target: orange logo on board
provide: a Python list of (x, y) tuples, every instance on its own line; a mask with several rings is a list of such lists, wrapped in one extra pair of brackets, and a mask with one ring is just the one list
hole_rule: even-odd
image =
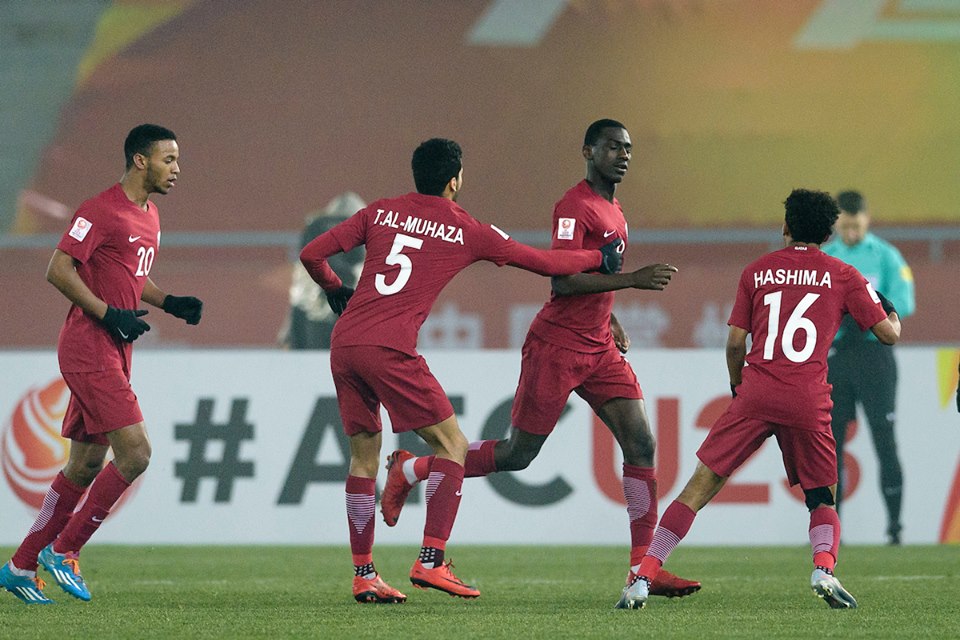
[(69, 441), (61, 437), (60, 428), (71, 393), (62, 379), (57, 379), (43, 387), (33, 387), (18, 401), (0, 436), (0, 464), (7, 482), (19, 499), (27, 505), (39, 510), (51, 483), (68, 459)]

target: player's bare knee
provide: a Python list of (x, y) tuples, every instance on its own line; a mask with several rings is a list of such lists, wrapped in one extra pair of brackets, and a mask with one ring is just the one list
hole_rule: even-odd
[(103, 461), (97, 461), (92, 460), (80, 462), (68, 461), (67, 465), (63, 468), (63, 473), (65, 477), (75, 484), (84, 487), (89, 486), (103, 468)]
[(821, 506), (833, 507), (835, 504), (835, 498), (833, 492), (830, 487), (820, 487), (812, 489), (804, 489), (805, 503), (810, 512)]

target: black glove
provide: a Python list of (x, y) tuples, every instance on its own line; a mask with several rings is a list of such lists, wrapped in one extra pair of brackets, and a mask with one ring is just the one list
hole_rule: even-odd
[(618, 238), (608, 244), (603, 246), (600, 250), (603, 256), (599, 271), (604, 274), (612, 274), (619, 273), (622, 267), (624, 246), (622, 240)]
[(178, 296), (168, 295), (164, 298), (162, 309), (167, 313), (184, 320), (187, 324), (196, 325), (200, 322), (203, 303), (198, 298), (190, 296)]
[(124, 342), (133, 342), (145, 332), (150, 330), (150, 325), (144, 321), (139, 317), (148, 314), (148, 310), (134, 310), (118, 309), (109, 305), (107, 311), (102, 320), (103, 324), (112, 332), (121, 338)]
[(730, 388), (733, 399), (737, 397), (736, 386), (738, 386), (731, 383), (730, 384)]
[(347, 286), (342, 286), (333, 291), (325, 291), (327, 300), (330, 307), (338, 316), (342, 314), (354, 292), (354, 288)]
[(885, 313), (889, 314), (892, 313), (896, 313), (896, 310), (894, 306), (883, 294), (878, 291), (875, 291), (880, 301), (880, 303)]

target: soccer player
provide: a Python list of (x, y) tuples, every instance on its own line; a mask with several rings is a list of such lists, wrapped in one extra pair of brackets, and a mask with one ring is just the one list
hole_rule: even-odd
[[(635, 582), (625, 589), (620, 603), (629, 608), (643, 608), (649, 594), (649, 586), (668, 557), (690, 529), (697, 512), (712, 499), (728, 479), (769, 437), (776, 436), (790, 485), (801, 485), (810, 514), (809, 537), (813, 552), (812, 590), (833, 608), (855, 608), (858, 604), (832, 573), (837, 561), (841, 531), (839, 517), (834, 507), (837, 477), (835, 446), (830, 427), (830, 387), (827, 381), (827, 353), (845, 313), (849, 313), (863, 330), (869, 328), (884, 345), (898, 342), (901, 324), (895, 309), (855, 268), (823, 253), (819, 246), (828, 239), (839, 211), (834, 200), (825, 192), (796, 189), (785, 199), (784, 248), (770, 253), (749, 264), (742, 273), (730, 318), (726, 357), (733, 400), (722, 416), (715, 422), (697, 453), (700, 462), (682, 492), (663, 514)], [(752, 347), (747, 354), (747, 334), (752, 335)]]
[[(130, 130), (123, 147), (127, 165), (119, 183), (81, 204), (54, 252), (45, 277), (72, 303), (59, 337), (58, 354), (61, 373), (71, 393), (61, 433), (72, 441), (67, 464), (54, 480), (35, 523), (10, 561), (0, 569), (0, 585), (28, 604), (52, 603), (43, 593), (44, 583), (36, 574), (39, 561), (64, 591), (87, 602), (92, 597), (79, 569), (79, 552), (133, 481), (146, 470), (152, 452), (138, 400), (130, 385), (132, 342), (150, 328), (138, 307), (141, 300), (194, 325), (200, 321), (203, 303), (195, 297), (168, 295), (148, 277), (158, 252), (160, 233), (157, 207), (149, 198), (153, 193), (166, 194), (173, 188), (180, 174), (178, 142), (172, 130), (145, 123)], [(73, 512), (88, 485), (90, 489), (82, 508)], [(107, 449), (113, 449), (114, 460), (104, 466)]]
[[(842, 324), (833, 343), (828, 360), (828, 381), (832, 386), (832, 427), (837, 450), (838, 486), (836, 499), (838, 512), (843, 499), (844, 479), (843, 457), (848, 424), (856, 419), (857, 403), (862, 405), (878, 458), (880, 487), (887, 513), (887, 538), (890, 545), (899, 545), (901, 541), (901, 517), (903, 490), (903, 476), (895, 437), (896, 395), (898, 372), (893, 350), (879, 343), (873, 333), (860, 331), (848, 318)], [(872, 285), (895, 305), (902, 320), (915, 311), (914, 281), (911, 270), (899, 251), (892, 245), (869, 231), (870, 215), (866, 201), (858, 191), (843, 191), (836, 196), (840, 212), (836, 225), (836, 237), (822, 248), (824, 252), (857, 268)]]
[[(629, 584), (652, 536), (658, 512), (653, 440), (638, 380), (624, 356), (630, 340), (612, 312), (616, 290), (632, 288), (662, 291), (678, 269), (666, 264), (653, 264), (625, 274), (582, 274), (553, 278), (551, 297), (531, 325), (522, 352), (522, 370), (512, 409), (512, 428), (507, 440), (472, 442), (466, 458), (466, 477), (477, 477), (500, 471), (514, 471), (526, 468), (537, 455), (559, 419), (572, 391), (585, 399), (614, 435), (623, 453), (623, 480), (631, 539)], [(616, 120), (604, 119), (592, 123), (586, 130), (581, 151), (586, 163), (586, 178), (566, 192), (553, 211), (553, 249), (597, 248), (617, 237), (627, 242), (627, 224), (614, 192), (628, 170), (633, 148), (627, 128)], [(414, 458), (411, 453), (399, 449), (388, 457), (388, 479), (380, 502), (384, 519), (389, 526), (395, 525), (406, 498), (415, 483), (427, 479), (432, 457)], [(663, 572), (654, 586), (655, 595), (687, 596), (700, 588), (700, 584)]]
[[(609, 274), (619, 270), (622, 262), (622, 242), (610, 238), (600, 250), (543, 251), (520, 244), (492, 225), (481, 224), (455, 203), (463, 185), (462, 152), (457, 142), (435, 138), (422, 143), (413, 153), (412, 168), (417, 192), (376, 201), (309, 243), (300, 254), (303, 265), (325, 292), (334, 311), (342, 314), (332, 333), (330, 358), (343, 427), (350, 440), (351, 458), (346, 487), (346, 506), (354, 567), (353, 594), (358, 602), (392, 603), (405, 601), (406, 596), (390, 586), (378, 575), (373, 562), (375, 487), (381, 443), (380, 405), (386, 407), (394, 432), (414, 431), (436, 452), (428, 471), (427, 509), (422, 548), (409, 576), (415, 587), (437, 589), (463, 598), (478, 598), (480, 591), (462, 582), (444, 562), (445, 550), (460, 502), (467, 442), (459, 427), (451, 403), (416, 349), (418, 331), (443, 287), (459, 272), (479, 259), (523, 268), (543, 275), (562, 275), (597, 269)], [(344, 286), (327, 262), (328, 257), (365, 244), (367, 253), (356, 291)]]

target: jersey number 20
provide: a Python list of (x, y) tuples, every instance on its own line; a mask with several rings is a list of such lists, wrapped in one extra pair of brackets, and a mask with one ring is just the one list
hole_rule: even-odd
[[(817, 328), (813, 321), (803, 315), (821, 295), (808, 292), (794, 309), (784, 325), (781, 347), (784, 354), (791, 362), (800, 363), (806, 361), (812, 354), (816, 346)], [(764, 343), (763, 356), (764, 360), (772, 360), (774, 356), (775, 345), (779, 334), (782, 294), (781, 290), (765, 295), (763, 299), (764, 305), (769, 307), (769, 313), (766, 339)], [(798, 331), (804, 332), (803, 347), (797, 351), (794, 347), (794, 338)]]
[(375, 278), (375, 285), (378, 292), (385, 296), (396, 294), (408, 283), (412, 270), (412, 263), (409, 257), (402, 253), (404, 248), (420, 249), (423, 244), (423, 239), (413, 237), (398, 233), (395, 237), (389, 254), (385, 259), (386, 264), (391, 266), (398, 265), (400, 269), (395, 280), (388, 284), (383, 274), (377, 274)]

